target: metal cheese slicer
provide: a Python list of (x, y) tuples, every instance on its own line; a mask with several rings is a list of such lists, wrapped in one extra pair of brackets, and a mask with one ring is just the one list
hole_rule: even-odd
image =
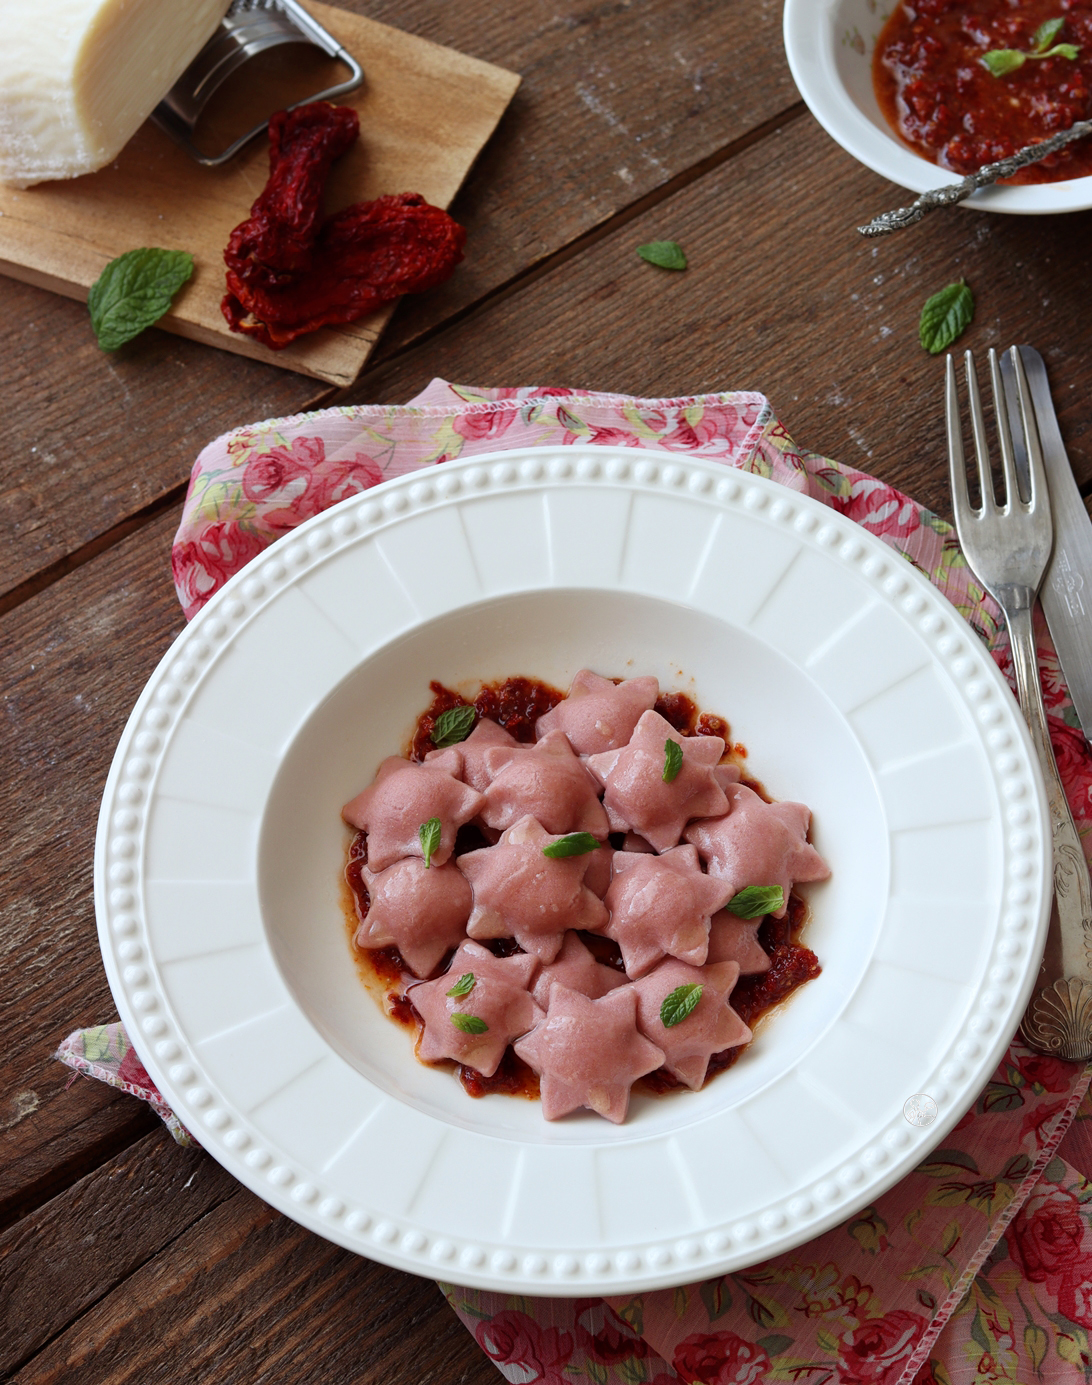
[(365, 78), (361, 66), (330, 33), (293, 0), (234, 0), (218, 29), (153, 112), (152, 119), (202, 166), (215, 167), (225, 164), (250, 141), (264, 132), (269, 121), (260, 121), (215, 155), (203, 154), (193, 143), (194, 130), (205, 108), (224, 82), (256, 55), (286, 44), (311, 44), (348, 67), (350, 74), (345, 81), (304, 97), (288, 108), (315, 101), (330, 100), (359, 87)]

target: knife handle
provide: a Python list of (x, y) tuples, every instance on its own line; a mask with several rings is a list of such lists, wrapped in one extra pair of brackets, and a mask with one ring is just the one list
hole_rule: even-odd
[(1052, 831), (1054, 899), (1044, 959), (1020, 1029), (1031, 1048), (1065, 1059), (1084, 1061), (1092, 1057), (1092, 882), (1053, 754), (1039, 680), (1029, 604), (1006, 612), (1020, 704), (1027, 722), (1044, 777)]

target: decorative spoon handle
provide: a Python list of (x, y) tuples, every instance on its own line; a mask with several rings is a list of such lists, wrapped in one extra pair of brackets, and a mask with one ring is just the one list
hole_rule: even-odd
[(867, 237), (886, 235), (917, 223), (930, 211), (958, 203), (980, 188), (1012, 175), (1022, 168), (1036, 162), (1073, 141), (1092, 134), (1092, 119), (1080, 122), (1040, 143), (1028, 145), (1009, 157), (983, 166), (958, 182), (924, 192), (910, 206), (884, 212), (866, 225), (858, 227), (858, 232)]

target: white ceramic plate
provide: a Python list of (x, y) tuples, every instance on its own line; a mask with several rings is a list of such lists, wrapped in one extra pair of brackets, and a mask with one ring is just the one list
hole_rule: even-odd
[[(872, 58), (880, 31), (895, 7), (891, 0), (786, 0), (783, 29), (786, 53), (795, 83), (815, 118), (846, 151), (875, 172), (916, 193), (957, 182), (959, 176), (943, 170), (910, 150), (891, 130), (878, 105), (872, 83)], [(1038, 214), (1072, 211), (1092, 207), (1092, 176), (1053, 183), (980, 189), (964, 205), (996, 212)]]
[[(121, 739), (104, 794), (96, 849), (96, 900), (103, 957), (120, 1013), (164, 1096), (215, 1157), (268, 1202), (341, 1245), (405, 1269), (514, 1293), (615, 1292), (692, 1280), (755, 1262), (834, 1225), (902, 1176), (957, 1121), (992, 1069), (1025, 1004), (1046, 921), (1049, 849), (1042, 789), (1019, 711), (986, 651), (935, 589), (880, 542), (821, 505), (760, 478), (667, 454), (571, 446), (454, 463), (387, 483), (303, 525), (232, 580), (178, 638), (143, 691)], [(346, 839), (338, 810), (406, 738), (435, 678), (456, 686), (523, 672), (563, 686), (583, 664), (613, 675), (653, 674), (727, 718), (769, 791), (813, 807), (815, 842), (834, 868), (831, 881), (813, 888), (810, 934), (824, 971), (773, 1019), (741, 1061), (698, 1093), (636, 1099), (620, 1128), (587, 1113), (549, 1125), (535, 1103), (498, 1096), (473, 1101), (450, 1074), (426, 1068), (359, 982), (348, 948), (338, 889)], [(903, 1116), (904, 1102), (923, 1093), (940, 1113), (922, 1129)]]

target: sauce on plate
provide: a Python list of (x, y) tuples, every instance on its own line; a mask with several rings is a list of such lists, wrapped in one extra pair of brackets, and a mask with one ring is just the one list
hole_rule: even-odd
[[(741, 978), (732, 992), (731, 1005), (753, 1031), (757, 1023), (822, 970), (814, 953), (800, 939), (808, 918), (806, 902), (792, 892), (785, 919), (765, 918), (758, 931), (758, 940), (772, 960), (769, 972)], [(396, 947), (362, 949), (353, 940), (370, 904), (360, 871), (366, 859), (366, 834), (358, 831), (349, 843), (344, 878), (343, 910), (347, 935), (361, 981), (379, 999), (388, 1017), (412, 1032), (415, 1047), (424, 1028), (406, 989), (419, 979), (407, 968)], [(471, 702), (437, 682), (430, 683), (432, 702), (419, 718), (405, 751), (409, 759), (419, 763), (434, 746), (430, 735), (438, 717), (452, 706), (473, 705), (478, 714), (497, 721), (522, 743), (534, 742), (536, 720), (564, 698), (564, 694), (539, 680), (519, 677), (484, 686)], [(539, 1078), (509, 1047), (497, 1071), (490, 1078), (450, 1060), (434, 1065), (454, 1070), (467, 1093), (476, 1098), (496, 1093), (532, 1099), (539, 1098)], [(746, 748), (730, 742), (728, 722), (716, 715), (700, 711), (693, 699), (682, 693), (661, 694), (654, 709), (684, 735), (720, 735), (726, 743), (725, 759), (738, 763), (746, 758)], [(579, 937), (599, 962), (624, 972), (621, 951), (612, 939), (582, 931)], [(661, 1069), (635, 1082), (635, 1089), (658, 1095), (686, 1088)], [(453, 857), (489, 844), (479, 829), (469, 823), (458, 831)], [(712, 1056), (706, 1081), (734, 1064), (748, 1045), (742, 1045)], [(523, 951), (513, 939), (496, 939), (484, 943), (497, 957)], [(741, 782), (770, 802), (762, 785), (744, 774)], [(451, 961), (448, 953), (433, 974), (441, 975)], [(613, 834), (612, 843), (619, 850), (625, 834)]]
[[(913, 150), (941, 166), (962, 176), (1092, 117), (1092, 2), (1081, 0), (977, 0), (900, 0), (881, 32), (873, 59), (873, 81), (878, 102), (889, 124)], [(1092, 175), (1092, 136), (1078, 141), (1022, 170), (1006, 182), (1020, 184), (1050, 182)], [(1042, 24), (1058, 20), (1064, 21), (1045, 46), (1046, 52), (1060, 42), (1078, 48), (1076, 57), (1034, 55), (1034, 37)], [(996, 77), (982, 61), (983, 54), (1001, 50), (1026, 54), (1020, 66)]]

